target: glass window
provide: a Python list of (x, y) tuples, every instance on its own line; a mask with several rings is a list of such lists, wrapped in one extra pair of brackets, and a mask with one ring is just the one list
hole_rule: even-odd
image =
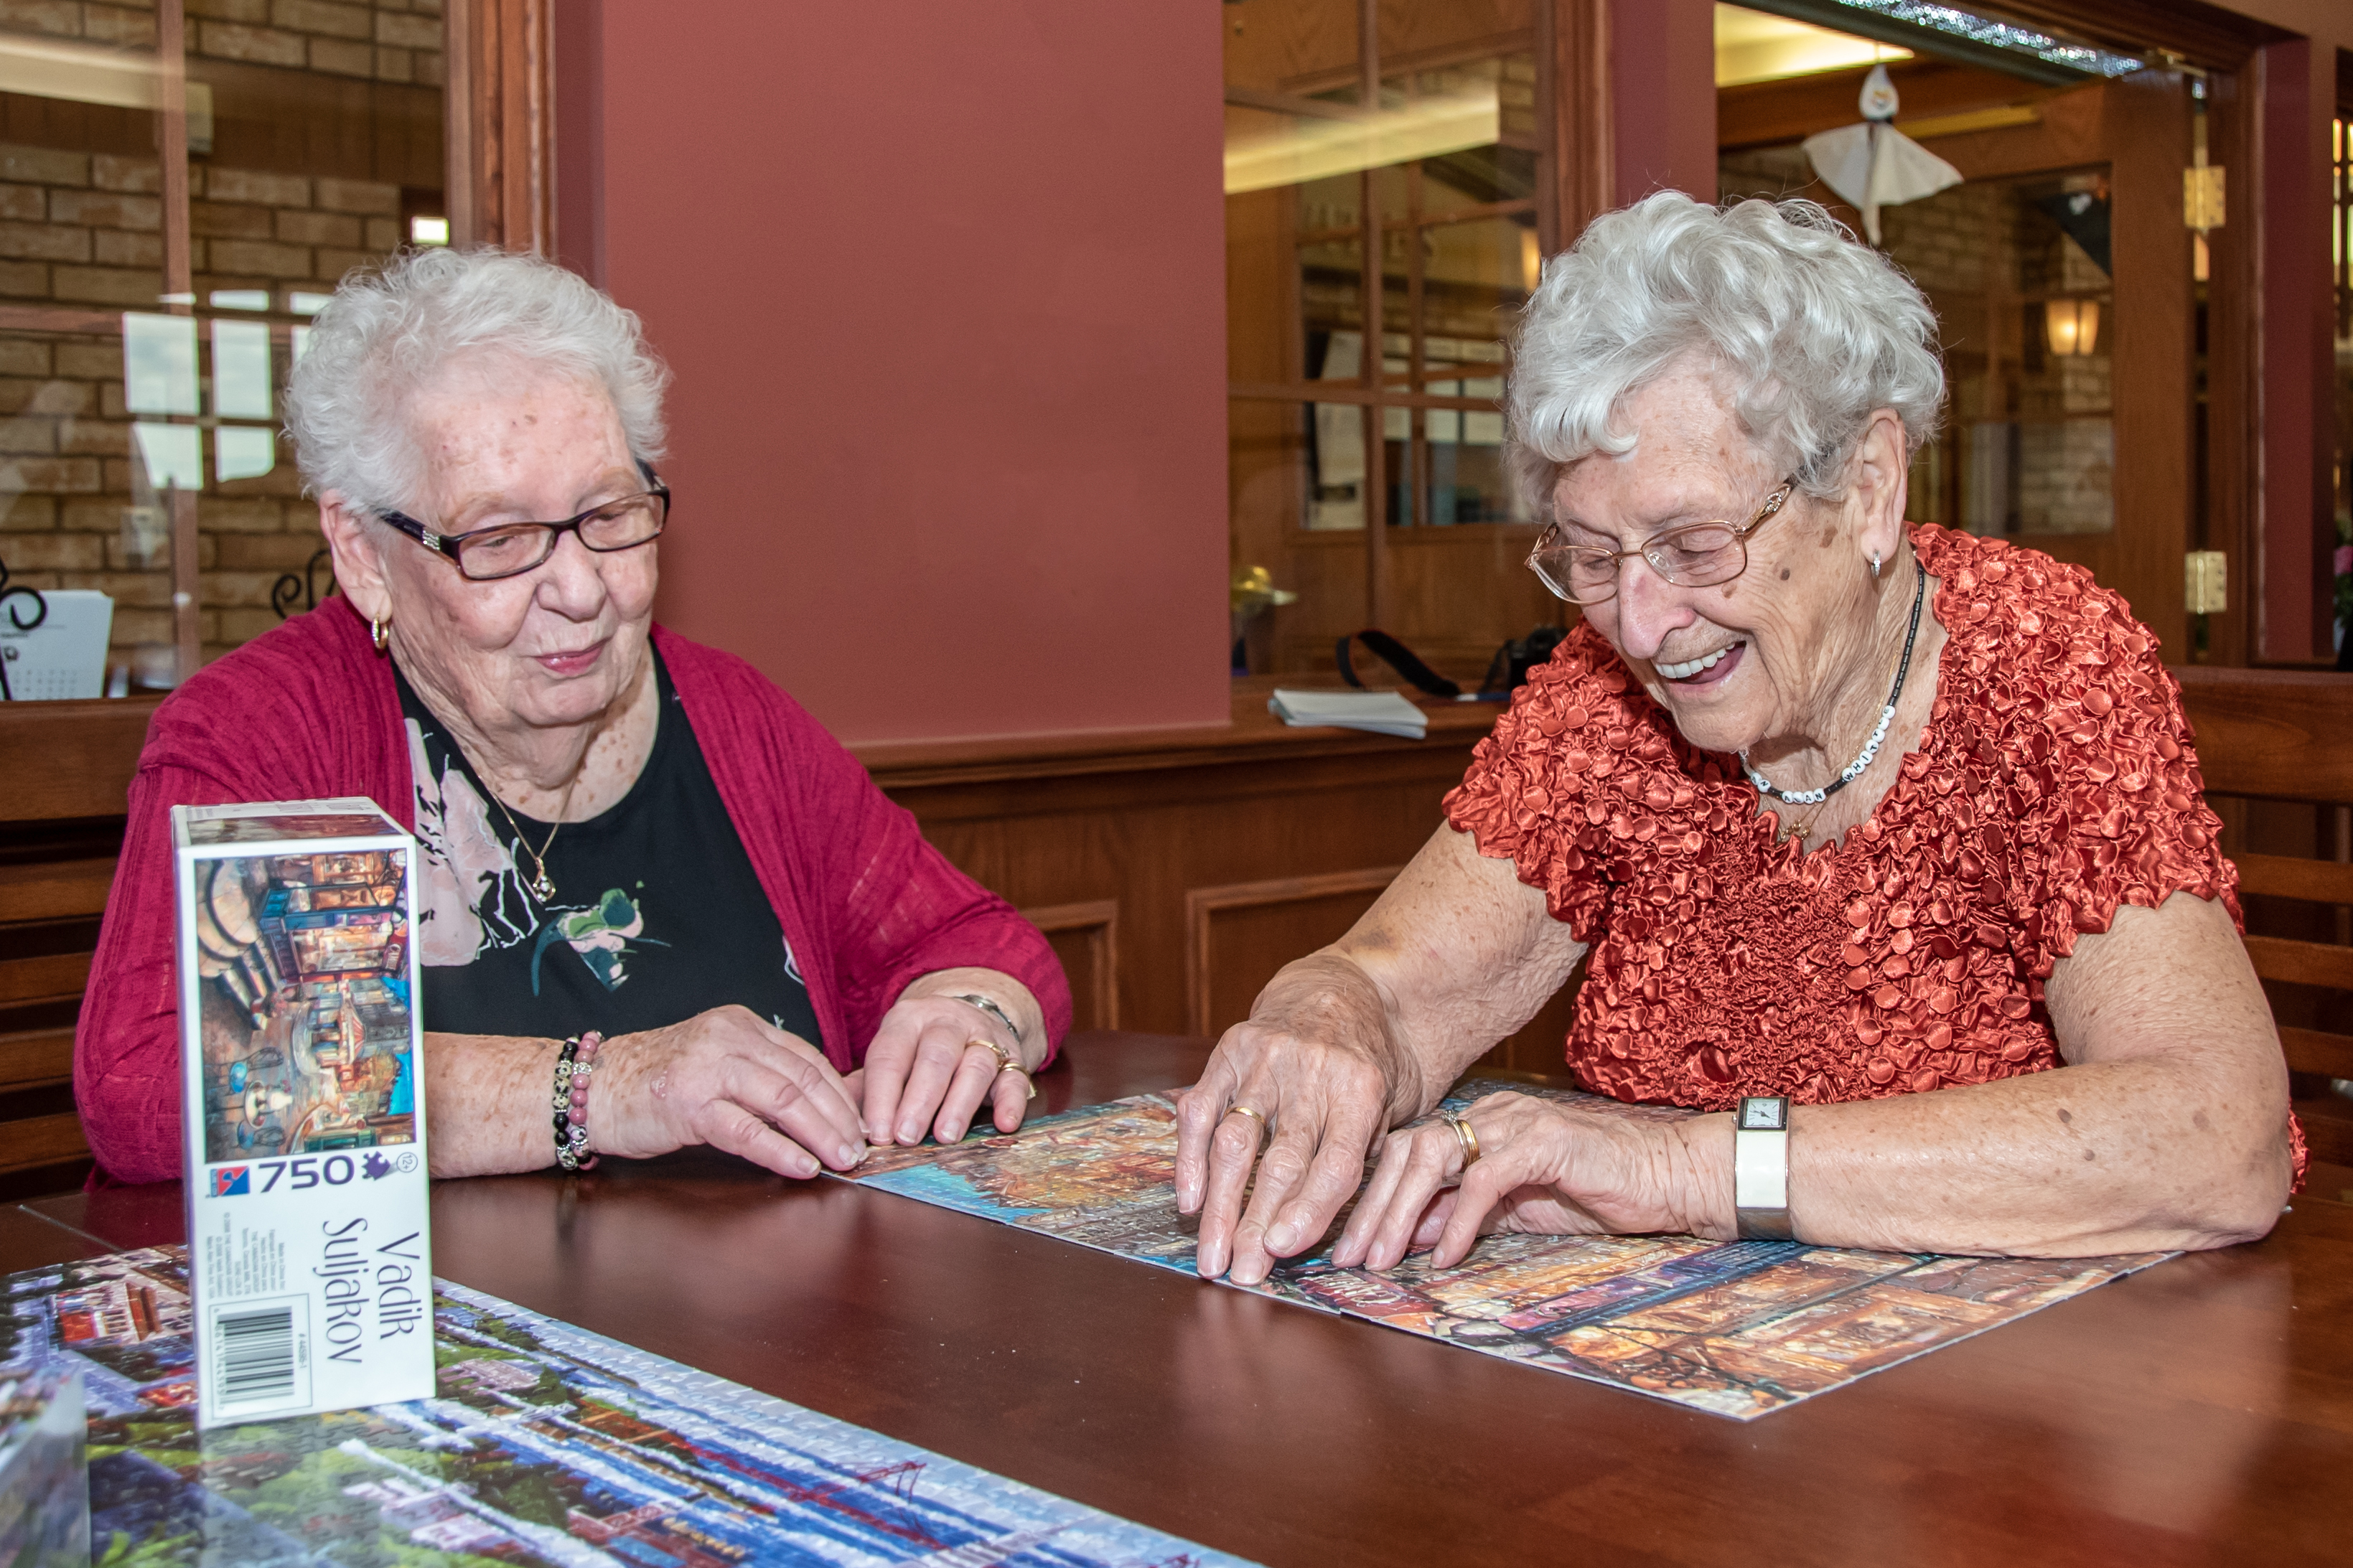
[(109, 595), (113, 604), (108, 663), (114, 686), (170, 686), (198, 663), (252, 638), (328, 588), (315, 515), (278, 435), (283, 380), (313, 314), (342, 276), (413, 241), (445, 240), (441, 0), (189, 7), (181, 41), (185, 104), (170, 114), (154, 10), (132, 4), (12, 5), (0, 16), (0, 554), (13, 587)]
[(1261, 565), (1300, 602), (1266, 616), (1248, 634), (1238, 669), (1328, 669), (1336, 635), (1379, 623), (1438, 662), (1483, 663), (1501, 641), (1554, 616), (1519, 565), (1534, 525), (1503, 470), (1503, 396), (1512, 325), (1538, 278), (1547, 169), (1537, 139), (1538, 71), (1527, 4), (1442, 5), (1430, 0), (1379, 7), (1377, 37), (1357, 34), (1367, 9), (1307, 0), (1241, 0), (1225, 6), (1232, 546), (1237, 576)]
[(1950, 389), (1946, 429), (1915, 461), (1913, 517), (1993, 535), (2097, 534), (2113, 531), (2115, 449), (2109, 349), (2119, 329), (2110, 276), (2108, 176), (2105, 166), (2063, 174), (1970, 182), (1881, 214), (1887, 251), (1926, 290), (1941, 321)]
[[(2109, 353), (2119, 327), (2110, 271), (2108, 168), (2102, 165), (2063, 173), (1969, 180), (1926, 198), (1880, 209), (1883, 249), (1923, 289), (1938, 318), (1949, 386), (1944, 429), (1915, 457), (1908, 503), (1912, 519), (1995, 535), (2105, 534), (2113, 531), (2115, 449)], [(1827, 195), (1799, 145), (1728, 151), (1719, 161), (1723, 196)]]

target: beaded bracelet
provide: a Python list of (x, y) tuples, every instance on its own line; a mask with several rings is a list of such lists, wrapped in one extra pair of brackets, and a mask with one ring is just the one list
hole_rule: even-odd
[(587, 1109), (589, 1083), (604, 1037), (593, 1030), (564, 1041), (555, 1068), (552, 1108), (556, 1162), (566, 1173), (593, 1170), (599, 1158), (588, 1149)]

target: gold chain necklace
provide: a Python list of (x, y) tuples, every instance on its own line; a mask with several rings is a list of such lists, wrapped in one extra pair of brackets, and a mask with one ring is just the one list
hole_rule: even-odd
[(1803, 842), (1810, 839), (1819, 820), (1828, 810), (1828, 801), (1817, 802), (1802, 821), (1793, 826), (1777, 814), (1777, 818), (1780, 826), (1779, 840), (1785, 842), (1794, 837)]
[(542, 845), (535, 849), (531, 846), (512, 812), (494, 790), (490, 791), (493, 803), (497, 805), (514, 833), (516, 844), (533, 858), (536, 873), (525, 885), (543, 905), (551, 901), (556, 889), (547, 871), (544, 858), (562, 825), (562, 818), (566, 813), (578, 779), (575, 776), (559, 807), (559, 816)]

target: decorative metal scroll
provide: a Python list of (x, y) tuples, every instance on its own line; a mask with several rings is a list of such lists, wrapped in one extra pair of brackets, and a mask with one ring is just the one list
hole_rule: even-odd
[[(281, 620), (290, 616), (298, 595), (304, 611), (314, 609), (322, 596), (317, 589), (316, 575), (322, 564), (330, 563), (330, 552), (323, 547), (311, 555), (300, 575), (290, 571), (280, 576), (272, 587), (270, 598), (271, 607)], [(336, 587), (332, 564), (328, 564), (326, 594), (332, 595)]]
[[(48, 612), (46, 598), (37, 589), (26, 585), (8, 586), (10, 574), (4, 562), (0, 562), (0, 604), (6, 604), (5, 613), (10, 623), (19, 631), (28, 631), (43, 624)], [(8, 660), (16, 657), (17, 651), (12, 647), (0, 659), (0, 701), (15, 700), (7, 679), (6, 668)], [(19, 599), (30, 600), (34, 607), (30, 620), (25, 618), (22, 605), (7, 602)]]

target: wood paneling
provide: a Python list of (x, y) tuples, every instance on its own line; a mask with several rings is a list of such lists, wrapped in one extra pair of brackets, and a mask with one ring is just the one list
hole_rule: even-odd
[(1021, 915), (1046, 935), (1064, 970), (1073, 996), (1073, 1030), (1118, 1028), (1117, 953), (1118, 900), (1102, 900), (1023, 910)]
[(103, 911), (117, 862), (111, 856), (56, 861), (0, 865), (0, 923), (98, 916)]
[(1289, 961), (1339, 939), (1369, 908), (1403, 867), (1394, 866), (1191, 889), (1185, 895), (1185, 967), (1189, 1035), (1210, 1037), (1247, 1017), (1259, 993)]
[(0, 958), (0, 1007), (80, 997), (88, 983), (91, 954), (85, 952), (57, 953), (18, 958)]
[(2337, 1166), (2353, 1165), (2353, 1106), (2339, 1096), (2323, 1100), (2298, 1100), (2296, 1107), (2313, 1162)]
[[(1723, 150), (1794, 142), (1829, 125), (1850, 122), (1855, 118), (1858, 93), (1871, 68), (1862, 67), (1787, 79), (1720, 88), (1717, 94), (1717, 136)], [(1923, 58), (1885, 64), (1901, 97), (1902, 114), (1896, 128), (1905, 130), (1908, 122), (1982, 109), (2030, 103), (2052, 96), (2057, 89), (2036, 85), (2005, 73), (1945, 60)]]
[(2277, 897), (2323, 903), (2353, 905), (2353, 865), (2282, 856), (2247, 853), (2232, 857), (2241, 874), (2241, 894)]
[(2353, 801), (2353, 678), (2329, 672), (2190, 667), (2174, 668), (2193, 730), (2200, 768), (2209, 793), (2332, 804)]
[[(2241, 889), (2251, 929), (2244, 944), (2270, 1002), (2291, 1078), (2292, 1098), (2314, 1160), (2329, 1166), (2353, 1166), (2353, 1106), (2331, 1082), (2353, 1078), (2353, 949), (2346, 905), (2353, 900), (2353, 833), (2345, 825), (2343, 806), (2353, 802), (2353, 676), (2319, 672), (2196, 667), (2177, 669), (2202, 777), (2226, 825), (2224, 840), (2241, 871)], [(2353, 1173), (2316, 1171), (2314, 1180), (2323, 1192), (2337, 1190)], [(2306, 853), (2250, 852), (2243, 845), (2251, 831), (2263, 849)], [(2335, 941), (2312, 941), (2282, 932), (2328, 935)]]
[(69, 1083), (71, 1079), (74, 1030), (68, 1028), (0, 1034), (0, 1094)]
[[(1124, 1027), (1214, 1033), (1244, 1016), (1256, 994), (1281, 965), (1340, 934), (1440, 824), (1442, 795), (1458, 783), (1498, 710), (1488, 704), (1428, 703), (1430, 735), (1421, 742), (1279, 725), (1264, 710), (1271, 677), (1236, 681), (1231, 725), (1207, 729), (936, 745), (872, 745), (855, 749), (887, 793), (916, 814), (928, 837), (965, 871), (1032, 914), (1076, 904), (1117, 904), (1119, 922), (1113, 995)], [(1486, 1058), (1495, 1067), (1558, 1069), (1574, 1002), (1574, 980), (1535, 1018)], [(1092, 977), (1071, 972), (1082, 1017)]]
[(2250, 957), (2259, 976), (2285, 983), (2338, 989), (2353, 989), (2353, 947), (2255, 935), (2243, 939)]
[(1471, 749), (1496, 716), (1493, 705), (1432, 704), (1430, 739), (1418, 742), (1334, 731), (1287, 729), (1264, 711), (1271, 678), (1237, 683), (1231, 724), (1197, 729), (938, 745), (877, 744), (855, 749), (889, 795), (915, 813), (929, 838), (960, 867), (1025, 910), (1103, 902), (1118, 907), (1115, 1004), (1123, 1027), (1184, 1033), (1193, 1014), (1186, 970), (1187, 895), (1194, 890), (1398, 866), (1410, 858), (1440, 823), (1440, 800), (1467, 769)]
[(5, 1143), (0, 1143), (0, 1173), (10, 1173), (85, 1159), (89, 1152), (78, 1114), (64, 1112), (9, 1121)]
[[(1080, 1027), (1118, 1025), (1175, 1034), (1213, 1032), (1237, 1020), (1277, 967), (1339, 933), (1440, 826), (1442, 796), (1458, 783), (1498, 711), (1492, 704), (1429, 703), (1425, 741), (1283, 727), (1264, 710), (1271, 677), (1235, 682), (1230, 724), (1196, 728), (858, 747), (861, 762), (953, 861), (1011, 901), (1047, 931), (1071, 978)], [(0, 984), (11, 997), (78, 990), (89, 952), (58, 951), (69, 925), (100, 907), (112, 867), (75, 818), (114, 816), (116, 825), (152, 700), (0, 706), (0, 755), (41, 759), (17, 774), (9, 804), (9, 864), (0, 868)], [(2210, 790), (2311, 801), (2353, 798), (2353, 678), (2283, 671), (2178, 668)], [(22, 1021), (0, 1040), (0, 1089), (58, 1082), (70, 1060), (70, 1017)], [(1557, 1068), (1577, 985), (1574, 979), (1530, 1024), (1487, 1058), (1495, 1067)], [(2250, 891), (2338, 897), (2347, 889), (2342, 868), (2278, 856), (2247, 856)], [(2299, 1073), (2344, 1076), (2346, 1048), (2321, 1019), (2295, 1018), (2283, 1033)], [(2309, 980), (2353, 983), (2353, 948), (2258, 936)]]
[(112, 700), (30, 702), (6, 705), (2, 753), (17, 761), (11, 768), (4, 812), (7, 822), (121, 816), (125, 812), (127, 788), (158, 697)]
[(2283, 1050), (2292, 1071), (2337, 1079), (2353, 1080), (2353, 1037), (2335, 1033), (2295, 1027), (2282, 1027), (2279, 1031)]

